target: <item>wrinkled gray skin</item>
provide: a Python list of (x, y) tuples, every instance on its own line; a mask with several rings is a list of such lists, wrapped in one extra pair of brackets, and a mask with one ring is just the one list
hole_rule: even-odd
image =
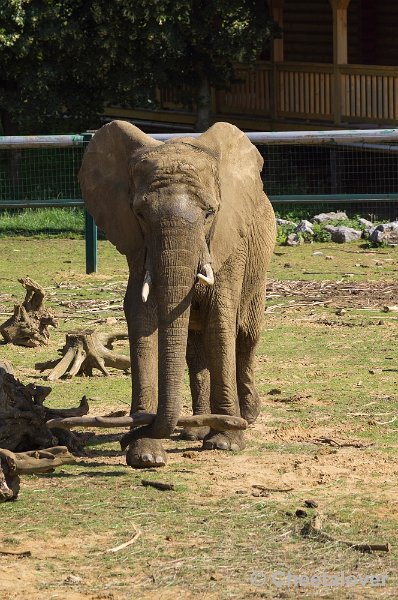
[[(259, 337), (265, 301), (266, 271), (275, 241), (275, 219), (270, 203), (263, 193), (260, 175), (262, 160), (255, 148), (236, 127), (220, 122), (196, 139), (182, 138), (166, 143), (156, 142), (130, 124), (116, 121), (100, 129), (88, 147), (80, 174), (80, 180), (87, 207), (108, 237), (128, 259), (130, 274), (124, 305), (129, 331), (132, 379), (132, 411), (157, 412), (153, 425), (133, 430), (125, 436), (128, 464), (135, 467), (162, 466), (167, 461), (161, 440), (173, 434), (180, 413), (185, 360), (189, 367), (194, 414), (211, 413), (242, 416), (251, 424), (259, 414), (260, 403), (254, 384), (254, 352)], [(244, 448), (243, 432), (239, 431), (217, 432), (203, 428), (184, 432), (188, 439), (202, 439), (205, 449), (236, 450)], [(214, 274), (214, 285), (208, 285), (196, 276), (205, 273), (210, 263)], [(147, 300), (142, 299), (144, 281), (150, 282)]]

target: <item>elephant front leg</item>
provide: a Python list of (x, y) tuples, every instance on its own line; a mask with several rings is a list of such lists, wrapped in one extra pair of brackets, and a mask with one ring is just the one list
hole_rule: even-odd
[[(222, 414), (236, 416), (240, 416), (236, 379), (236, 354), (235, 350), (236, 342), (234, 325), (237, 321), (233, 319), (229, 324), (219, 324), (215, 327), (208, 327), (205, 333), (205, 343), (209, 364), (211, 386), (210, 395), (211, 413), (216, 414)], [(211, 429), (209, 433), (203, 440), (203, 449), (231, 450), (233, 451), (242, 450), (245, 446), (243, 431), (232, 431), (218, 432)]]
[[(147, 303), (143, 303), (141, 297), (141, 282), (136, 283), (130, 280), (126, 294), (124, 308), (129, 331), (131, 365), (132, 391), (131, 414), (139, 412), (157, 413), (158, 391), (157, 386), (158, 370), (158, 345), (156, 304), (153, 298), (149, 298)], [(166, 454), (160, 440), (150, 437), (149, 428), (145, 428), (147, 437), (143, 437), (142, 432), (143, 428), (129, 431), (122, 439), (122, 447), (127, 447), (126, 458), (127, 464), (135, 468), (145, 468), (165, 465), (167, 460)]]
[[(189, 373), (190, 385), (192, 400), (193, 415), (208, 414), (210, 411), (210, 374), (207, 366), (207, 362), (203, 342), (202, 332), (189, 331), (188, 338), (186, 357)], [(210, 432), (208, 427), (191, 428), (187, 427), (181, 433), (181, 438), (192, 441), (201, 440)]]

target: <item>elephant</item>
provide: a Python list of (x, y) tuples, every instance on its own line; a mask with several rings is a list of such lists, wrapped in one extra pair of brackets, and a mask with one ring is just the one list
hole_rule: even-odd
[[(188, 362), (194, 412), (241, 416), (252, 424), (260, 413), (260, 400), (254, 383), (254, 359), (265, 307), (266, 275), (276, 238), (275, 214), (264, 192), (260, 174), (263, 162), (261, 155), (245, 134), (232, 124), (219, 122), (197, 137), (173, 137), (165, 142), (156, 140), (128, 122), (115, 120), (103, 126), (94, 134), (84, 154), (79, 179), (86, 208), (107, 237), (128, 260), (129, 276), (124, 303), (130, 346), (132, 383), (131, 413), (143, 411), (157, 413), (151, 425), (130, 430), (124, 437), (127, 464), (137, 468), (164, 466), (167, 457), (161, 441), (173, 433), (181, 411), (185, 361)], [(202, 438), (204, 449), (239, 450), (245, 446), (243, 431), (218, 431), (202, 429), (198, 434), (186, 430), (187, 439)]]

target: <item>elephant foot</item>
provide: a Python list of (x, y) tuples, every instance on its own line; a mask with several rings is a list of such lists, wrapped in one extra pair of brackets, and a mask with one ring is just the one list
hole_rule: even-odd
[(261, 401), (259, 395), (256, 393), (255, 395), (251, 395), (247, 397), (240, 403), (240, 407), (241, 417), (245, 419), (249, 424), (253, 424), (256, 420), (261, 410)]
[(165, 466), (167, 461), (167, 457), (161, 442), (159, 439), (149, 438), (142, 437), (144, 438), (138, 438), (130, 443), (127, 449), (126, 456), (126, 461), (128, 465), (134, 468), (148, 468)]
[(210, 432), (210, 427), (199, 427), (191, 428), (187, 427), (182, 430), (180, 434), (180, 438), (184, 440), (195, 441), (203, 440)]
[(205, 438), (203, 442), (203, 450), (227, 450), (234, 451), (243, 450), (245, 447), (245, 443), (243, 433), (242, 431), (233, 431), (217, 432), (211, 429), (209, 433)]

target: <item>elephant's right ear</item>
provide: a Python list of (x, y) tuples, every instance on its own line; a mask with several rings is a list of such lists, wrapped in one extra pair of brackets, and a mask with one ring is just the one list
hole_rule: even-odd
[(129, 161), (132, 154), (140, 148), (160, 145), (162, 142), (156, 141), (152, 138), (130, 123), (116, 120), (104, 126), (95, 133), (85, 152), (79, 174), (79, 178), (82, 194), (87, 210), (93, 217), (98, 227), (104, 231), (107, 237), (116, 247), (123, 254), (130, 258), (144, 245), (140, 227), (130, 205)]

